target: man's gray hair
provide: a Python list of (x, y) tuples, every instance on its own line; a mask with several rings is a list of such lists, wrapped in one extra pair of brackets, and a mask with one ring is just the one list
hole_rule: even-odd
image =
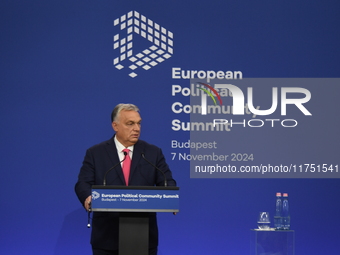
[(134, 111), (139, 112), (139, 108), (135, 105), (131, 104), (126, 104), (120, 103), (122, 104), (118, 104), (113, 110), (111, 116), (111, 122), (117, 121), (118, 117), (119, 117), (119, 113), (123, 110), (130, 111)]

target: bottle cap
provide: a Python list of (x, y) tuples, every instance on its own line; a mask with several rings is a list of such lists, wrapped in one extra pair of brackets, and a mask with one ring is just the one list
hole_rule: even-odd
[(288, 193), (283, 193), (284, 198), (285, 197), (288, 197)]
[(279, 192), (277, 192), (276, 195), (277, 196), (281, 197), (281, 193)]

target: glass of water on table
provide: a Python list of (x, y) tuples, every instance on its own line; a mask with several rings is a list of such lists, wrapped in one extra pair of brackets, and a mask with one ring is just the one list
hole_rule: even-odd
[(257, 223), (258, 225), (258, 229), (265, 230), (270, 229), (270, 220), (269, 213), (267, 212), (260, 212), (259, 215)]

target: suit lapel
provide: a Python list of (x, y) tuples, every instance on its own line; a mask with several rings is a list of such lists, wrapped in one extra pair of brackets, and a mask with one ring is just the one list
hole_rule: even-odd
[[(119, 159), (116, 146), (113, 138), (109, 140), (108, 140), (106, 148), (107, 152), (112, 164), (112, 166), (118, 163), (119, 161)], [(119, 165), (112, 170), (115, 171), (116, 171), (120, 178), (122, 182), (123, 183), (125, 184), (124, 176), (123, 174), (121, 165)]]
[(144, 148), (140, 141), (139, 141), (134, 145), (133, 154), (131, 165), (130, 172), (129, 182), (130, 182), (132, 178), (134, 173), (137, 169), (138, 164), (141, 158), (141, 153), (142, 153)]

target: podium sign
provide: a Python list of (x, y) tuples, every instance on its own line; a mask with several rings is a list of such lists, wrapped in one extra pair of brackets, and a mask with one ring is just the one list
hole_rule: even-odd
[(114, 186), (92, 185), (92, 211), (124, 212), (179, 212), (179, 188), (171, 186), (170, 187), (156, 186)]

